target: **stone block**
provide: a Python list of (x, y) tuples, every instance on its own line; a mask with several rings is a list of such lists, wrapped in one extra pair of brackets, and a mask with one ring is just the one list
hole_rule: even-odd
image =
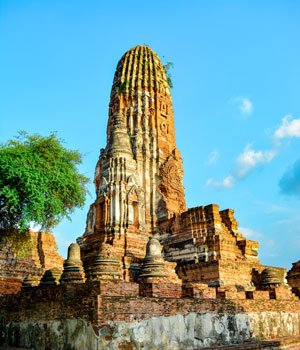
[(257, 291), (253, 291), (253, 299), (256, 300), (269, 300), (270, 298), (270, 296), (269, 291), (263, 291), (255, 290)]

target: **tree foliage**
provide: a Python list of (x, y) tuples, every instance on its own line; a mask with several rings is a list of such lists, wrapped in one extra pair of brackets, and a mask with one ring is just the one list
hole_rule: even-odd
[(8, 230), (17, 229), (24, 231), (28, 229), (31, 222), (41, 225), (43, 229), (48, 229), (56, 225), (65, 217), (69, 217), (76, 207), (83, 207), (87, 190), (88, 178), (79, 173), (77, 167), (82, 162), (80, 152), (64, 148), (60, 139), (53, 133), (46, 137), (38, 135), (29, 135), (25, 132), (20, 132), (17, 137), (0, 146), (0, 230), (4, 231)]

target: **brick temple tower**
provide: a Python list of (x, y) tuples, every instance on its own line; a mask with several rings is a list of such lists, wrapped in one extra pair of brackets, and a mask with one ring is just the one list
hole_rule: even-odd
[[(164, 69), (157, 55), (148, 46), (138, 46), (126, 52), (118, 64), (111, 93), (108, 119), (106, 148), (101, 150), (95, 173), (96, 201), (90, 206), (85, 233), (74, 243), (70, 245), (62, 270), (57, 268), (46, 270), (41, 280), (36, 275), (36, 266), (24, 279), (22, 287), (11, 285), (8, 291), (0, 287), (0, 294), (17, 293), (0, 297), (0, 347), (45, 349), (45, 344), (52, 349), (70, 348), (75, 349), (204, 349), (212, 348), (229, 349), (300, 349), (300, 262), (295, 263), (288, 275), (292, 290), (285, 284), (285, 268), (262, 265), (258, 258), (258, 242), (246, 239), (240, 231), (232, 209), (219, 210), (219, 205), (213, 204), (186, 209), (184, 197), (182, 161), (175, 142), (173, 111), (169, 86)], [(5, 248), (0, 255), (4, 264), (4, 279), (25, 266), (22, 258), (17, 266), (15, 257)], [(38, 251), (42, 253), (43, 260), (53, 257), (53, 252), (38, 243)]]
[(158, 223), (186, 210), (183, 182), (183, 171), (181, 155), (176, 146), (174, 124), (174, 117), (171, 94), (165, 70), (157, 54), (147, 46), (136, 46), (125, 53), (118, 63), (111, 92), (108, 117), (106, 148), (101, 150), (95, 173), (96, 201), (91, 205), (88, 216), (86, 230), (80, 241), (83, 261), (90, 261), (101, 244), (109, 244), (115, 255), (121, 259), (127, 256), (131, 259), (144, 257), (147, 238), (158, 231)]
[(139, 277), (145, 255), (148, 238), (158, 233), (163, 249), (164, 259), (171, 263), (175, 263), (177, 275), (186, 283), (204, 283), (211, 286), (236, 285), (251, 289), (258, 279), (263, 268), (258, 259), (258, 242), (245, 239), (238, 228), (238, 224), (234, 217), (234, 211), (230, 209), (220, 211), (218, 205), (214, 204), (187, 209), (184, 197), (182, 158), (176, 147), (174, 125), (174, 117), (170, 89), (164, 68), (156, 53), (146, 46), (138, 46), (127, 51), (118, 63), (111, 92), (108, 117), (106, 148), (101, 150), (95, 173), (96, 200), (91, 206), (88, 214), (85, 234), (77, 240), (81, 248), (81, 255), (88, 279), (122, 279), (126, 281), (137, 281)]

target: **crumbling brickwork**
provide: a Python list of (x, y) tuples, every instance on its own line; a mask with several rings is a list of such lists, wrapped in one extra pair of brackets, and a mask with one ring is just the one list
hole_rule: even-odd
[(1, 237), (0, 248), (0, 295), (2, 294), (15, 293), (21, 290), (22, 283), (25, 278), (32, 275), (42, 277), (45, 270), (57, 267), (62, 268), (63, 259), (57, 252), (57, 245), (54, 237), (51, 233), (30, 231), (21, 235), (17, 232), (13, 232), (7, 237)]

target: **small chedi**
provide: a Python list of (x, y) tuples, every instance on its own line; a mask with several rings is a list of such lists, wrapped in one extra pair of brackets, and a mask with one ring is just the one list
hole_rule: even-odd
[(157, 54), (147, 46), (138, 46), (127, 51), (118, 63), (111, 92), (108, 117), (106, 148), (101, 150), (95, 173), (96, 199), (88, 211), (85, 233), (70, 248), (62, 270), (54, 266), (44, 271), (43, 277), (38, 279), (34, 273), (24, 276), (22, 289), (9, 294), (2, 290), (0, 314), (0, 345), (39, 349), (150, 349), (203, 349), (218, 346), (228, 349), (295, 349), (300, 347), (300, 272), (299, 261), (288, 274), (289, 287), (285, 279), (286, 270), (279, 267), (262, 266), (258, 258), (258, 242), (247, 240), (240, 232), (232, 209), (220, 210), (216, 204), (188, 209), (185, 202), (182, 159), (175, 141), (174, 117), (169, 83), (163, 66)]

